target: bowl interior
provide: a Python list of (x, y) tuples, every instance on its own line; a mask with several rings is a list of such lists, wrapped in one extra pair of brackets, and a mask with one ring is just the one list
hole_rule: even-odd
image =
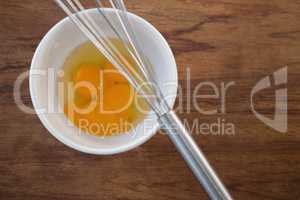
[[(71, 147), (83, 152), (95, 154), (113, 154), (129, 150), (141, 144), (154, 135), (158, 128), (158, 124), (155, 115), (151, 112), (146, 116), (145, 120), (140, 123), (128, 134), (124, 134), (108, 137), (97, 137), (82, 133), (74, 126), (70, 123), (63, 113), (55, 108), (59, 108), (58, 98), (57, 83), (58, 76), (56, 72), (61, 68), (66, 58), (72, 50), (82, 43), (88, 40), (79, 29), (73, 24), (69, 18), (65, 18), (53, 27), (42, 40), (35, 53), (32, 62), (30, 73), (30, 91), (34, 107), (40, 119), (49, 132), (62, 142)], [(150, 24), (141, 18), (133, 14), (128, 14), (131, 20), (145, 54), (146, 54), (154, 68), (154, 76), (167, 100), (171, 108), (175, 101), (177, 89), (177, 70), (174, 57), (166, 41), (156, 29)], [(114, 35), (107, 26), (104, 20), (95, 8), (83, 12), (88, 12), (108, 37), (114, 37)], [(104, 12), (111, 17), (115, 17), (111, 9), (105, 9)]]

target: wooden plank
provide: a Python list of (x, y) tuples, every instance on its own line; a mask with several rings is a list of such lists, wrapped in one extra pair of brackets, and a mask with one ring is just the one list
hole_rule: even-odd
[[(300, 67), (300, 3), (296, 0), (272, 0), (266, 1), (254, 0), (250, 1), (232, 0), (213, 1), (209, 0), (131, 0), (126, 2), (129, 10), (145, 18), (158, 28), (167, 39), (175, 54), (178, 66), (180, 81), (186, 98), (185, 73), (187, 66), (191, 71), (191, 89), (201, 82), (208, 81), (216, 84), (236, 82), (227, 92), (225, 114), (206, 115), (198, 113), (193, 106), (190, 113), (180, 113), (181, 118), (187, 120), (190, 126), (196, 118), (205, 123), (214, 123), (219, 117), (235, 125), (235, 135), (231, 136), (226, 135), (198, 134), (193, 135), (234, 197), (241, 200), (278, 199), (299, 199), (300, 169), (299, 83)], [(13, 85), (18, 75), (29, 69), (32, 56), (40, 40), (50, 27), (64, 17), (63, 12), (51, 1), (12, 0), (0, 2), (0, 62), (0, 133), (0, 198), (8, 200), (23, 199), (73, 199), (110, 199), (145, 199), (208, 199), (205, 193), (200, 187), (166, 136), (158, 134), (145, 144), (129, 152), (113, 156), (94, 156), (77, 152), (63, 145), (47, 133), (36, 116), (22, 113), (15, 104), (12, 95)], [(288, 66), (288, 92), (289, 114), (288, 133), (284, 134), (277, 132), (260, 122), (251, 112), (249, 96), (252, 88), (259, 80), (284, 66)], [(271, 89), (256, 97), (255, 101), (261, 113), (272, 114), (274, 109), (274, 90)], [(220, 108), (220, 102), (213, 99), (208, 99), (200, 103), (201, 107), (208, 109)], [(27, 105), (31, 104), (27, 83), (21, 94)], [(92, 1), (86, 1), (86, 5), (92, 6)], [(187, 103), (184, 98), (182, 103), (185, 108)], [(212, 92), (208, 88), (201, 93)], [(181, 103), (178, 99), (177, 106)]]

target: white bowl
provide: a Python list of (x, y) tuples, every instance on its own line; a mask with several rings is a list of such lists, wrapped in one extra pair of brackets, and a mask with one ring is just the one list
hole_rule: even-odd
[[(124, 134), (108, 137), (98, 137), (86, 134), (78, 134), (79, 129), (72, 125), (62, 112), (58, 112), (55, 108), (59, 107), (57, 85), (57, 74), (48, 76), (53, 70), (57, 71), (62, 68), (63, 63), (72, 50), (82, 43), (88, 40), (72, 22), (69, 18), (65, 18), (53, 27), (42, 40), (37, 48), (32, 61), (30, 72), (30, 93), (34, 107), (41, 121), (51, 134), (66, 145), (75, 149), (86, 153), (103, 155), (120, 153), (134, 148), (140, 145), (152, 137), (157, 131), (159, 127), (155, 116), (152, 112), (128, 134)], [(154, 76), (158, 82), (170, 106), (173, 107), (175, 101), (177, 90), (177, 69), (174, 57), (167, 42), (159, 32), (149, 23), (143, 19), (135, 15), (130, 13), (129, 17), (133, 24), (138, 37), (145, 52), (154, 67)], [(101, 29), (106, 31), (107, 37), (113, 34), (109, 32), (107, 26), (96, 9), (91, 9), (83, 12), (89, 12), (97, 22)], [(105, 14), (113, 16), (112, 9), (104, 9)], [(52, 83), (50, 79), (55, 80)]]

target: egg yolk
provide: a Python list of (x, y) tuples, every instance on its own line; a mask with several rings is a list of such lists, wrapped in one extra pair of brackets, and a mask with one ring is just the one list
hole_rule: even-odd
[[(133, 103), (135, 92), (125, 77), (121, 74), (109, 63), (106, 63), (103, 67), (95, 64), (82, 64), (73, 72), (72, 80), (74, 85), (73, 98), (73, 102), (69, 102), (65, 107), (64, 112), (73, 123), (82, 130), (94, 135), (111, 135), (123, 132), (128, 132), (132, 126), (130, 126), (134, 114)], [(95, 107), (87, 112), (81, 112), (71, 107), (74, 106), (81, 109), (89, 107), (93, 102)], [(82, 127), (82, 122), (84, 120), (85, 124), (94, 124), (94, 128), (92, 127), (86, 130)], [(71, 108), (73, 112), (69, 112)]]

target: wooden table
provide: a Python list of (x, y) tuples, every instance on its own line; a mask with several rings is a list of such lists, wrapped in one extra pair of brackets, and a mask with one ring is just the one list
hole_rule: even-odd
[[(201, 147), (235, 199), (248, 200), (269, 199), (284, 200), (289, 199), (294, 200), (300, 198), (300, 129), (299, 120), (300, 108), (299, 104), (300, 52), (300, 2), (296, 0), (254, 0), (248, 1), (232, 0), (127, 0), (129, 10), (143, 17), (152, 23), (166, 38), (173, 50), (177, 61), (180, 80), (184, 94), (182, 104), (186, 107), (187, 86), (185, 86), (186, 68), (191, 68), (191, 90), (202, 82), (211, 82), (219, 88), (222, 83), (236, 82), (226, 93), (226, 109), (224, 114), (220, 110), (220, 99), (198, 99), (202, 108), (209, 110), (218, 109), (218, 113), (211, 115), (200, 113), (192, 106), (189, 112), (185, 111), (178, 114), (192, 126), (195, 119), (207, 124), (215, 123), (219, 118), (235, 125), (235, 135), (192, 134)], [(21, 0), (10, 0), (0, 2), (0, 111), (0, 199), (10, 200), (15, 199), (29, 200), (40, 199), (90, 200), (101, 199), (139, 200), (154, 199), (209, 199), (166, 136), (158, 134), (145, 144), (129, 152), (112, 156), (97, 156), (84, 154), (71, 149), (56, 140), (42, 125), (36, 115), (25, 114), (15, 105), (12, 93), (15, 80), (23, 72), (28, 70), (35, 49), (46, 32), (56, 23), (64, 17), (64, 13), (51, 1)], [(250, 108), (250, 93), (255, 84), (264, 77), (288, 65), (288, 133), (281, 133), (269, 127), (255, 117)], [(274, 87), (261, 91), (255, 98), (255, 106), (259, 112), (270, 117), (274, 111)], [(31, 104), (27, 81), (22, 88), (22, 98), (27, 106)], [(211, 94), (212, 88), (204, 87), (198, 91), (202, 94)], [(92, 0), (86, 3), (92, 5)]]

